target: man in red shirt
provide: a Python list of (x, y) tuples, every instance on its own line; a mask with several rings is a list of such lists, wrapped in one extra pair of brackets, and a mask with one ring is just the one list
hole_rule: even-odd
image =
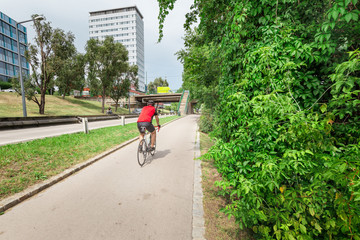
[(154, 102), (153, 100), (149, 100), (146, 104), (148, 105), (143, 108), (137, 121), (137, 125), (140, 133), (140, 138), (139, 136), (140, 141), (144, 138), (145, 132), (144, 130), (143, 132), (144, 126), (151, 134), (151, 148), (148, 150), (153, 152), (156, 139), (156, 133), (155, 128), (152, 123), (153, 116), (155, 116), (156, 121), (159, 129), (160, 131), (160, 126), (159, 121), (158, 114), (154, 106)]

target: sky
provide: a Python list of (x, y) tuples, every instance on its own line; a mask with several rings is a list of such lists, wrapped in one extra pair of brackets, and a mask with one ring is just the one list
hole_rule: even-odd
[[(172, 90), (176, 90), (180, 88), (182, 84), (182, 73), (183, 69), (182, 65), (175, 55), (175, 53), (183, 48), (184, 43), (183, 38), (185, 33), (183, 27), (185, 20), (185, 14), (190, 11), (190, 7), (194, 0), (177, 0), (174, 10), (170, 12), (165, 21), (164, 32), (164, 37), (160, 43), (157, 42), (159, 36), (158, 31), (159, 24), (157, 19), (159, 10), (157, 0), (121, 0), (117, 1), (113, 0), (40, 0), (20, 0), (16, 1), (10, 0), (1, 0), (0, 11), (12, 18), (18, 22), (31, 19), (31, 15), (35, 14), (44, 15), (47, 21), (51, 22), (51, 27), (63, 29), (66, 32), (72, 32), (75, 36), (75, 45), (79, 53), (85, 53), (84, 49), (89, 36), (89, 26), (88, 22), (89, 16), (89, 12), (108, 9), (126, 7), (135, 5), (143, 15), (145, 40), (145, 71), (147, 75), (147, 83), (151, 82), (157, 77), (166, 78)], [(27, 28), (28, 34), (28, 42), (32, 43), (35, 35), (31, 22), (22, 24)]]

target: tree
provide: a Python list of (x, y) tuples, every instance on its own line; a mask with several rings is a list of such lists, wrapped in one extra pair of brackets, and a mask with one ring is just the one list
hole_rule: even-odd
[(154, 81), (149, 83), (148, 85), (148, 89), (149, 93), (153, 93), (151, 94), (157, 93), (157, 87), (168, 87), (169, 85), (166, 79), (164, 79), (160, 77), (157, 78), (156, 77)]
[(120, 99), (123, 97), (129, 97), (129, 90), (131, 85), (133, 85), (137, 87), (138, 83), (137, 75), (138, 71), (138, 69), (137, 65), (129, 66), (128, 64), (127, 68), (126, 72), (125, 72), (113, 82), (113, 85), (110, 92), (110, 97), (114, 100), (115, 104), (115, 113), (117, 110), (118, 104)]
[(88, 76), (90, 83), (91, 90), (93, 93), (97, 93), (101, 94), (102, 98), (102, 113), (104, 113), (105, 106), (105, 99), (107, 95), (109, 95), (115, 81), (120, 78), (122, 73), (126, 72), (127, 68), (128, 52), (124, 46), (120, 43), (114, 42), (113, 37), (106, 37), (104, 41), (100, 41), (97, 39), (91, 39), (87, 41), (86, 48), (86, 57), (88, 65)]
[[(184, 85), (188, 84), (196, 89), (205, 89), (209, 84), (204, 76), (209, 72), (208, 63), (216, 63), (220, 72), (212, 82), (218, 82), (217, 93), (219, 98), (215, 111), (211, 113), (216, 123), (213, 134), (218, 140), (207, 156), (214, 160), (222, 179), (217, 183), (223, 196), (228, 196), (228, 205), (222, 210), (227, 214), (234, 217), (241, 228), (251, 228), (255, 233), (255, 239), (360, 239), (360, 211), (358, 207), (360, 199), (360, 146), (359, 73), (360, 26), (359, 21), (360, 0), (303, 1), (293, 0), (280, 1), (276, 0), (261, 1), (255, 0), (196, 0), (187, 18), (186, 27), (199, 18), (197, 37), (185, 42), (186, 49), (181, 55), (184, 65)], [(175, 0), (159, 0), (160, 40), (165, 17), (174, 6)], [(217, 55), (221, 61), (215, 61)]]
[(176, 93), (183, 93), (184, 90), (181, 86), (180, 88), (176, 90)]
[(65, 35), (63, 31), (55, 31), (54, 34), (57, 40), (55, 46), (56, 46), (55, 51), (57, 53), (54, 58), (54, 69), (56, 77), (54, 83), (59, 89), (60, 94), (65, 98), (65, 95), (70, 93), (71, 89), (80, 89), (84, 86), (85, 78), (85, 58), (83, 54), (77, 53), (73, 40), (65, 42), (59, 42), (61, 39), (60, 35)]
[(193, 31), (188, 30), (185, 39), (185, 48), (177, 52), (176, 55), (184, 67), (182, 88), (190, 91), (191, 95), (191, 99), (197, 99), (199, 104), (204, 103), (211, 111), (215, 111), (216, 104), (218, 97), (218, 86), (221, 74), (221, 63), (218, 46), (213, 43), (208, 44), (204, 43), (203, 36), (196, 29)]
[[(54, 77), (56, 73), (55, 69), (62, 61), (68, 57), (67, 52), (71, 52), (74, 51), (74, 47), (73, 43), (74, 39), (74, 35), (69, 31), (66, 35), (62, 29), (53, 29), (50, 24), (45, 19), (42, 21), (38, 21), (34, 20), (34, 27), (36, 34), (35, 39), (35, 44), (29, 44), (28, 49), (25, 53), (25, 57), (32, 69), (32, 74), (25, 79), (24, 86), (26, 98), (34, 102), (38, 105), (40, 114), (45, 114), (45, 95), (52, 86)], [(18, 81), (12, 81), (18, 90), (19, 88)], [(40, 90), (40, 100), (35, 93)], [(38, 15), (33, 15), (32, 18), (35, 19)]]

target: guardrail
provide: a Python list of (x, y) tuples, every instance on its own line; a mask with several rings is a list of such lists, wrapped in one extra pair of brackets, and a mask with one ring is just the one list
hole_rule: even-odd
[[(50, 125), (70, 124), (77, 123), (82, 123), (82, 118), (87, 118), (87, 122), (99, 121), (119, 119), (123, 116), (126, 118), (136, 118), (140, 115), (136, 114), (121, 115), (113, 114), (111, 115), (98, 115), (76, 116), (65, 116), (53, 117), (55, 116), (47, 117), (12, 117), (0, 118), (0, 131), (3, 129), (10, 129), (19, 128), (34, 127)], [(167, 114), (160, 114), (163, 115), (169, 115)], [(171, 115), (173, 114), (168, 114)]]
[(119, 119), (123, 116), (126, 118), (133, 118), (138, 117), (138, 115), (121, 115), (113, 114), (111, 115), (98, 115), (76, 116), (65, 116), (53, 117), (55, 116), (49, 117), (14, 117), (0, 118), (0, 130), (3, 129), (27, 127), (41, 126), (48, 125), (68, 124), (75, 123), (81, 123), (83, 118), (87, 118), (89, 122), (96, 121), (108, 120)]

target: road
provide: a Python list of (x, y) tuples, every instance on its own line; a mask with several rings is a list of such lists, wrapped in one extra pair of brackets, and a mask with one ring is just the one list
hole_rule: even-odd
[(194, 148), (198, 116), (190, 115), (166, 126), (158, 133), (156, 153), (149, 163), (142, 167), (138, 165), (136, 157), (137, 141), (109, 155), (90, 166), (62, 181), (37, 195), (7, 211), (0, 218), (0, 240), (56, 240), (60, 239), (73, 240), (104, 240), (135, 239), (178, 240), (191, 239), (192, 223), (192, 208), (194, 173)]
[[(47, 126), (34, 127), (30, 128), (25, 128), (5, 130), (0, 130), (0, 146), (3, 145), (24, 142), (32, 140), (41, 138), (58, 136), (64, 134), (69, 134), (83, 131), (83, 126), (80, 122), (79, 124), (67, 124)], [(121, 119), (115, 119), (117, 120), (96, 121), (87, 123), (90, 130), (105, 127), (120, 125), (121, 123)], [(125, 120), (125, 124), (136, 122), (138, 118), (129, 118)], [(167, 116), (159, 116), (162, 118)]]

